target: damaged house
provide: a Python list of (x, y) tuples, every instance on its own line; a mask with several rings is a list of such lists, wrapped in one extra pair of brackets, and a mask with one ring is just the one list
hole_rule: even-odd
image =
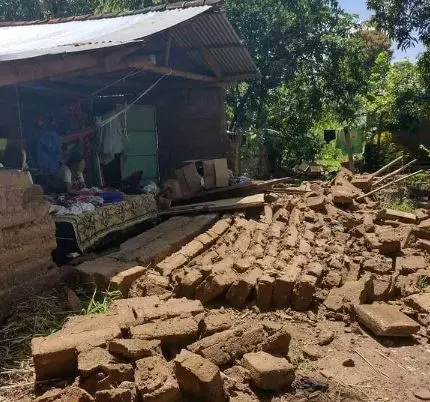
[[(142, 191), (145, 187), (174, 177), (174, 171), (187, 161), (224, 158), (231, 147), (225, 129), (225, 87), (239, 81), (254, 78), (259, 74), (255, 64), (216, 0), (203, 0), (169, 4), (117, 15), (90, 15), (41, 21), (0, 23), (0, 162), (2, 166), (0, 173), (0, 275), (6, 278), (0, 285), (0, 300), (7, 299), (12, 292), (47, 275), (53, 265), (50, 255), (58, 243), (66, 250), (84, 252), (112, 232), (123, 230), (157, 215), (157, 206), (151, 191)], [(77, 197), (70, 185), (76, 181), (90, 191)], [(106, 193), (93, 190), (107, 187)]]

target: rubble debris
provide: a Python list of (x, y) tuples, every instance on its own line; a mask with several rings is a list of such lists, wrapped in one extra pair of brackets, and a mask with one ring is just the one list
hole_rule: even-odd
[(175, 374), (181, 390), (183, 394), (195, 399), (209, 400), (216, 402), (221, 402), (225, 400), (223, 385), (219, 368), (210, 361), (196, 354), (183, 350), (175, 359)]
[(414, 396), (419, 399), (425, 401), (430, 401), (430, 390), (422, 388), (414, 391)]
[(324, 330), (319, 334), (318, 341), (318, 345), (321, 346), (326, 346), (330, 344), (335, 338), (335, 334), (333, 331), (329, 330)]
[(357, 319), (360, 323), (371, 330), (375, 335), (382, 336), (394, 336), (398, 337), (403, 336), (410, 336), (418, 332), (420, 328), (419, 324), (402, 313), (398, 307), (386, 304), (374, 304), (370, 305), (356, 305), (355, 308)]
[(423, 313), (430, 314), (430, 293), (424, 293), (420, 294), (415, 294), (410, 296), (405, 299), (405, 303), (408, 307), (409, 306), (420, 313)]
[(172, 402), (178, 401), (181, 399), (181, 395), (177, 381), (174, 376), (172, 366), (165, 360), (161, 357), (157, 356), (152, 356), (137, 361), (136, 364), (135, 379), (136, 387), (142, 400), (147, 400), (161, 402), (165, 401)]
[(294, 367), (284, 358), (276, 357), (264, 352), (256, 352), (243, 355), (243, 366), (248, 370), (249, 370), (252, 383), (257, 387), (264, 390), (279, 390), (291, 386), (295, 378)]
[(71, 386), (61, 389), (53, 389), (48, 391), (42, 395), (36, 398), (36, 402), (64, 402), (68, 401), (85, 402), (94, 402), (93, 397), (84, 390), (76, 386)]
[[(103, 281), (123, 290), (128, 298), (114, 301), (105, 315), (73, 317), (60, 331), (50, 336), (32, 339), (36, 380), (50, 380), (54, 378), (76, 378), (75, 385), (86, 391), (85, 400), (106, 401), (134, 401), (139, 400), (164, 401), (213, 399), (217, 400), (246, 401), (257, 400), (261, 391), (278, 391), (291, 386), (295, 375), (289, 356), (292, 331), (279, 322), (304, 322), (315, 335), (312, 340), (301, 342), (303, 357), (321, 362), (342, 343), (342, 335), (364, 333), (355, 320), (377, 336), (392, 337), (383, 341), (396, 342), (394, 337), (416, 335), (420, 342), (429, 337), (429, 293), (422, 292), (430, 281), (426, 250), (430, 252), (430, 223), (427, 228), (428, 213), (417, 211), (411, 214), (380, 209), (378, 204), (363, 196), (372, 183), (373, 176), (358, 177), (343, 168), (332, 183), (304, 183), (300, 188), (286, 191), (281, 188), (265, 198), (264, 216), (239, 213), (231, 215), (199, 215), (199, 220), (189, 217), (174, 217), (168, 227), (188, 233), (175, 243), (176, 236), (168, 235), (167, 247), (156, 227), (121, 246), (121, 251), (85, 264), (86, 277), (96, 278), (102, 271)], [(346, 351), (336, 363), (339, 369), (350, 372), (362, 361), (354, 361)], [(151, 246), (162, 250), (148, 267), (142, 262)], [(343, 321), (346, 325), (344, 331), (334, 332), (335, 326), (324, 325), (325, 318), (330, 321)]]

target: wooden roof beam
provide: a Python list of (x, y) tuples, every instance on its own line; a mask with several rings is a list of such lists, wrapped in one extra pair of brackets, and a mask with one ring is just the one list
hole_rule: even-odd
[(223, 75), (219, 64), (215, 58), (209, 50), (205, 46), (203, 42), (198, 35), (197, 31), (193, 24), (191, 24), (185, 29), (187, 29), (190, 39), (192, 43), (198, 50), (202, 55), (206, 63), (211, 70), (219, 81), (222, 81)]
[(206, 75), (199, 74), (177, 69), (164, 66), (158, 66), (154, 64), (146, 58), (133, 58), (127, 61), (128, 67), (140, 69), (158, 74), (165, 75), (170, 75), (176, 77), (199, 81), (203, 82), (216, 83), (218, 82), (217, 78)]

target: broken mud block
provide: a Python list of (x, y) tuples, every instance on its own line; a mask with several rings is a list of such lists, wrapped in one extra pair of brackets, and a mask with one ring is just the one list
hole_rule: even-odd
[(305, 311), (311, 306), (316, 287), (317, 279), (316, 277), (309, 275), (303, 275), (296, 283), (294, 287), (292, 301), (292, 305), (295, 311)]
[(259, 278), (263, 275), (263, 271), (259, 268), (254, 268), (248, 273), (242, 274), (231, 286), (228, 291), (226, 295), (226, 299), (231, 306), (235, 307), (240, 308), (244, 307), (246, 301), (255, 287)]
[(98, 347), (86, 350), (85, 350), (80, 353), (78, 357), (78, 369), (82, 378), (88, 378), (101, 372), (109, 378), (107, 380), (110, 385), (115, 387), (125, 381), (130, 381), (133, 379), (134, 369), (131, 364), (123, 363), (118, 362), (116, 358), (105, 349)]
[(195, 296), (195, 291), (196, 287), (202, 283), (204, 279), (204, 275), (196, 268), (193, 268), (186, 272), (183, 277), (179, 278), (177, 285), (175, 289), (175, 294), (179, 297), (185, 297), (192, 300)]
[(246, 353), (254, 351), (259, 349), (261, 344), (266, 340), (267, 334), (262, 324), (251, 325), (243, 325), (236, 328), (217, 333), (202, 339), (188, 346), (187, 349), (194, 353), (199, 354), (219, 366), (225, 365), (233, 363), (236, 359), (240, 358)]
[(388, 299), (390, 292), (392, 284), (392, 276), (390, 275), (386, 275), (382, 276), (379, 276), (373, 279), (373, 294), (371, 297), (371, 301), (383, 301)]
[(430, 252), (430, 240), (418, 239), (416, 243), (417, 247), (423, 250)]
[(195, 298), (199, 300), (203, 303), (207, 303), (217, 298), (225, 293), (229, 288), (237, 279), (237, 274), (231, 269), (227, 269), (223, 272), (210, 274), (203, 282), (196, 287), (195, 292)]
[(430, 219), (426, 219), (421, 222), (420, 223), (418, 226), (419, 229), (428, 230), (430, 230)]
[(271, 238), (279, 239), (281, 238), (281, 234), (284, 230), (286, 225), (282, 222), (274, 222), (270, 225), (269, 230), (269, 236), (273, 237)]
[(266, 204), (265, 206), (264, 204), (264, 210), (263, 214), (261, 218), (261, 222), (268, 224), (272, 223), (273, 217), (273, 210), (271, 206)]
[(119, 386), (118, 388), (108, 389), (102, 390), (95, 393), (95, 402), (137, 402), (137, 396), (136, 389), (133, 383), (128, 383), (132, 385), (128, 388)]
[(430, 293), (421, 293), (423, 294), (418, 294), (412, 295), (405, 299), (405, 304), (420, 313), (423, 313), (430, 314)]
[(286, 208), (281, 208), (273, 214), (273, 222), (278, 222), (276, 221), (287, 223), (289, 220), (289, 213)]
[(342, 275), (338, 272), (331, 270), (330, 270), (325, 277), (323, 283), (324, 287), (325, 287), (330, 289), (339, 287), (341, 283), (342, 279)]
[(343, 205), (347, 206), (353, 204), (353, 202), (355, 194), (350, 189), (345, 187), (346, 186), (333, 186), (331, 189), (331, 193), (334, 205), (335, 204)]
[(229, 329), (233, 324), (233, 320), (230, 313), (226, 311), (220, 310), (210, 310), (207, 314), (203, 320), (202, 331), (203, 336), (209, 336), (215, 333), (223, 331)]
[(323, 212), (325, 211), (325, 207), (326, 201), (324, 196), (315, 196), (313, 197), (309, 197), (306, 199), (306, 203), (307, 207), (315, 211)]
[(290, 387), (295, 378), (294, 366), (284, 358), (275, 357), (267, 353), (260, 351), (262, 352), (250, 353), (243, 355), (243, 366), (248, 370), (249, 370), (252, 383), (258, 388), (270, 391), (283, 389), (287, 387)]
[(372, 185), (373, 177), (372, 175), (362, 175), (360, 176), (354, 176), (351, 181), (351, 184), (367, 193), (371, 190)]
[(179, 253), (183, 255), (189, 260), (190, 260), (195, 257), (202, 252), (205, 248), (205, 246), (199, 240), (195, 239), (190, 242), (180, 249)]
[(78, 349), (85, 347), (95, 347), (105, 345), (107, 341), (119, 337), (121, 333), (118, 317), (101, 315), (99, 316), (78, 316), (74, 317), (64, 326), (62, 330), (46, 337), (37, 337), (32, 339), (32, 352), (36, 377), (37, 381), (66, 377), (76, 374), (78, 369)]
[(171, 275), (173, 271), (182, 267), (188, 262), (188, 259), (184, 255), (179, 253), (176, 253), (168, 257), (164, 260), (158, 263), (156, 266), (157, 271), (161, 273), (162, 275), (167, 277)]
[(290, 265), (284, 273), (276, 278), (274, 286), (272, 298), (272, 302), (273, 306), (278, 308), (287, 307), (290, 303), (292, 297), (294, 286), (302, 270), (296, 266)]
[(265, 275), (260, 277), (257, 284), (256, 291), (256, 304), (261, 311), (266, 311), (270, 308), (272, 300), (273, 289), (275, 281), (275, 278)]
[(417, 216), (414, 214), (397, 210), (389, 209), (384, 209), (376, 216), (380, 219), (397, 221), (405, 223), (411, 223), (413, 224), (417, 222)]
[(394, 271), (393, 263), (392, 259), (381, 255), (377, 255), (369, 258), (364, 259), (362, 263), (362, 269), (367, 272), (374, 273), (380, 275), (385, 275), (389, 274)]
[(324, 306), (329, 310), (336, 312), (349, 311), (353, 305), (358, 305), (370, 302), (373, 294), (373, 281), (371, 277), (364, 277), (357, 281), (347, 281), (341, 288), (333, 288), (324, 302)]
[(159, 300), (158, 302), (156, 296), (142, 298), (126, 299), (133, 302), (133, 308), (136, 318), (136, 323), (141, 323), (159, 320), (163, 320), (176, 317), (192, 317), (204, 312), (204, 308), (200, 301), (196, 300), (190, 300), (185, 298), (179, 299), (173, 298), (165, 301)]
[(133, 283), (138, 279), (143, 276), (148, 269), (147, 267), (137, 266), (130, 268), (120, 272), (114, 276), (112, 278), (110, 282), (110, 289), (114, 290), (117, 289), (121, 291), (123, 297), (127, 297), (130, 288)]
[(163, 346), (182, 346), (194, 341), (198, 336), (199, 331), (198, 322), (192, 318), (174, 318), (163, 321), (158, 321), (135, 326), (131, 328), (131, 333), (133, 338), (148, 340), (152, 340), (156, 339), (160, 340)]
[(298, 241), (299, 234), (298, 230), (296, 226), (290, 226), (292, 225), (288, 226), (287, 231), (288, 235), (286, 239), (286, 245), (291, 248), (295, 247)]
[(320, 263), (316, 261), (309, 263), (305, 274), (313, 276), (317, 278), (317, 280), (320, 280), (322, 277), (324, 272), (324, 268), (321, 263)]
[(100, 347), (96, 347), (91, 349), (85, 350), (80, 353), (78, 357), (78, 370), (82, 376), (86, 377), (96, 372), (101, 370), (103, 366), (106, 366), (110, 364), (114, 364), (116, 361), (115, 357), (109, 353), (106, 349)]
[(175, 377), (174, 377), (171, 365), (161, 357), (153, 356), (136, 361), (135, 381), (138, 392), (143, 401), (160, 402), (172, 402), (179, 401), (181, 397), (179, 386)]
[(396, 268), (400, 273), (402, 275), (408, 275), (416, 272), (420, 270), (426, 269), (427, 265), (428, 265), (426, 260), (424, 256), (420, 255), (408, 255), (410, 256), (400, 257), (396, 259)]
[(225, 218), (224, 219), (218, 220), (209, 230), (209, 231), (214, 233), (219, 236), (223, 235), (229, 228), (231, 224), (231, 219)]
[(267, 338), (263, 344), (261, 349), (266, 352), (275, 355), (286, 357), (288, 356), (289, 348), (291, 340), (291, 335), (287, 328), (283, 327), (274, 331), (276, 332), (267, 337)]
[(176, 378), (183, 395), (187, 396), (193, 400), (210, 400), (216, 402), (223, 402), (225, 399), (223, 384), (219, 368), (209, 360), (205, 359), (199, 355), (183, 350), (174, 360)]
[(239, 273), (243, 273), (249, 270), (253, 265), (255, 261), (255, 257), (251, 256), (243, 258), (240, 258), (235, 260), (233, 267), (234, 270)]
[(242, 253), (242, 254), (246, 252), (250, 246), (251, 242), (251, 237), (250, 232), (246, 231), (242, 231), (239, 235), (237, 239), (233, 245), (233, 250)]
[(248, 250), (247, 254), (256, 258), (262, 258), (264, 255), (264, 250), (261, 244), (255, 244)]
[(132, 298), (156, 295), (160, 295), (164, 294), (169, 291), (170, 280), (166, 277), (160, 275), (157, 273), (151, 272), (143, 275), (134, 281), (129, 288), (128, 293), (128, 297)]
[(128, 339), (115, 339), (109, 342), (108, 347), (109, 352), (122, 356), (128, 359), (135, 360), (156, 355), (161, 355), (161, 342), (158, 340), (152, 340)]
[(52, 389), (46, 392), (42, 395), (36, 398), (36, 402), (56, 402), (60, 401), (87, 402), (95, 402), (92, 396), (84, 390), (78, 387), (73, 385), (62, 389)]
[(397, 337), (404, 336), (410, 336), (418, 332), (420, 328), (419, 324), (401, 312), (398, 307), (386, 304), (374, 304), (370, 305), (358, 305), (354, 306), (357, 319), (360, 323), (372, 331), (375, 335), (382, 336), (393, 336)]

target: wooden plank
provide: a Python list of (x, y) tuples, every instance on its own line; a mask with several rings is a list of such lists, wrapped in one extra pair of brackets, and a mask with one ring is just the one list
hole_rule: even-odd
[(264, 194), (256, 194), (256, 195), (213, 201), (203, 203), (191, 204), (172, 208), (168, 211), (159, 213), (160, 216), (168, 216), (188, 214), (196, 214), (212, 212), (219, 212), (240, 210), (252, 208), (261, 207), (264, 205)]
[(66, 74), (73, 71), (96, 67), (99, 61), (94, 55), (86, 54), (81, 54), (79, 55), (70, 55), (60, 58), (38, 58), (31, 61), (25, 61), (1, 63), (0, 66), (0, 86), (7, 85), (16, 84), (21, 82), (37, 80), (53, 76), (65, 75)]
[(155, 65), (147, 59), (133, 58), (127, 62), (128, 67), (136, 68), (155, 73), (163, 75), (170, 75), (176, 77), (184, 78), (204, 82), (209, 82), (214, 83), (218, 82), (217, 78), (209, 76), (176, 69), (168, 67)]
[(285, 182), (292, 179), (288, 178), (282, 178), (278, 179), (274, 179), (266, 181), (252, 181), (251, 183), (243, 184), (237, 184), (226, 187), (216, 188), (209, 190), (201, 191), (197, 193), (188, 195), (179, 200), (174, 201), (174, 205), (182, 205), (193, 201), (198, 202), (204, 202), (214, 200), (218, 200), (223, 197), (227, 197), (230, 198), (244, 196), (271, 190), (272, 186), (278, 183)]
[(74, 54), (69, 54), (58, 56), (44, 56), (26, 60), (22, 60), (0, 63), (0, 86), (15, 84), (22, 82), (39, 80), (45, 78), (59, 76), (82, 71), (96, 69), (103, 73), (114, 71), (126, 68), (128, 67), (120, 61), (140, 48), (136, 45), (119, 48), (109, 52), (105, 50)]

